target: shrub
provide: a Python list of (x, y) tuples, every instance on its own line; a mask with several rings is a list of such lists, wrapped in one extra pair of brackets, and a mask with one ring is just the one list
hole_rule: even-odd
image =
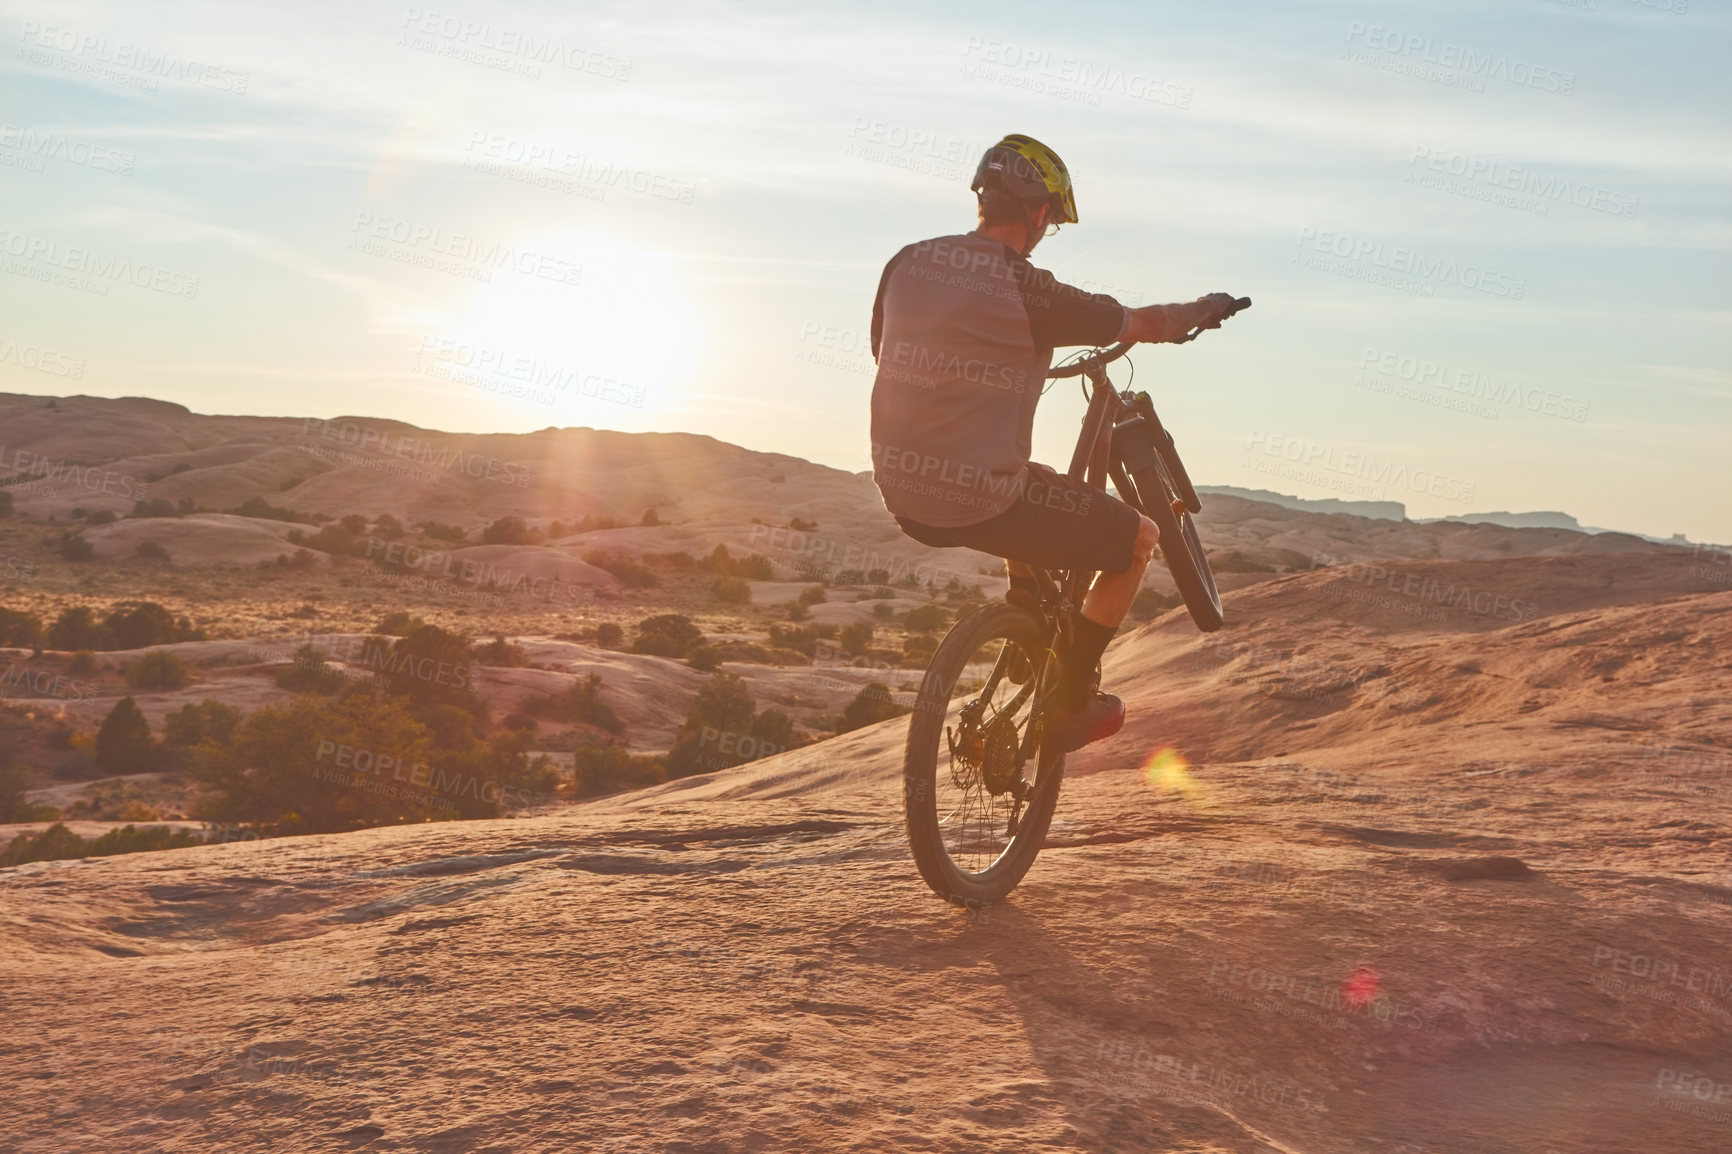
[(11, 493), (0, 490), (0, 519), (8, 518), (12, 516), (15, 508), (14, 499)]
[(584, 561), (606, 571), (627, 588), (651, 588), (659, 585), (659, 579), (647, 567), (625, 556), (615, 553), (592, 551), (583, 556)]
[(426, 624), (422, 619), (405, 610), (400, 610), (387, 615), (375, 628), (373, 632), (388, 636), (406, 637), (416, 629)]
[(821, 584), (814, 584), (803, 590), (797, 600), (802, 604), (809, 605), (825, 603), (827, 599), (827, 593), (825, 587)]
[(447, 704), (482, 717), (486, 711), (469, 686), (470, 663), (469, 644), (466, 638), (431, 625), (422, 625), (386, 648), (381, 644), (363, 657), (393, 693), (403, 696), (420, 705)]
[(166, 650), (153, 649), (127, 668), (126, 679), (130, 688), (142, 690), (176, 690), (191, 682), (191, 674), (179, 656)]
[(88, 852), (84, 839), (69, 830), (64, 824), (57, 822), (41, 833), (33, 836), (27, 833), (18, 834), (0, 855), (0, 867), (36, 861), (62, 860), (86, 857)]
[(814, 531), (820, 526), (814, 521), (807, 520), (797, 517), (793, 517), (789, 523), (789, 528), (797, 532), (809, 532)]
[(107, 509), (90, 514), (86, 521), (87, 525), (98, 526), (113, 523), (119, 519), (118, 515)]
[(208, 740), (221, 744), (228, 743), (243, 716), (242, 711), (212, 699), (207, 699), (199, 704), (188, 704), (166, 715), (163, 742), (165, 746), (181, 748), (196, 746)]
[(39, 617), (26, 612), (0, 607), (0, 645), (22, 647), (35, 646), (42, 633), (42, 623)]
[(391, 514), (380, 514), (374, 519), (373, 530), (380, 538), (393, 539), (403, 536), (404, 528), (401, 522)]
[(853, 623), (842, 628), (840, 638), (841, 647), (851, 655), (863, 655), (872, 642), (874, 630), (873, 626), (867, 623)]
[(624, 641), (624, 629), (615, 622), (603, 622), (596, 627), (595, 634), (595, 642), (598, 647), (609, 649), (618, 649)]
[(786, 612), (787, 619), (796, 622), (806, 621), (811, 615), (805, 602), (794, 601), (788, 605)]
[(95, 553), (93, 544), (82, 537), (64, 533), (58, 544), (57, 551), (61, 558), (69, 562), (84, 562), (94, 559)]
[(426, 521), (419, 526), (421, 532), (430, 539), (454, 542), (462, 542), (465, 538), (465, 531), (459, 527), (431, 521)]
[(542, 540), (541, 535), (529, 528), (521, 516), (509, 515), (495, 520), (484, 529), (481, 539), (483, 544), (525, 545), (536, 544)]
[(705, 567), (720, 575), (759, 580), (772, 580), (774, 575), (773, 567), (769, 559), (760, 554), (752, 554), (744, 558), (733, 558), (725, 544), (718, 544), (704, 562)]
[(938, 643), (936, 638), (929, 634), (917, 633), (905, 637), (903, 645), (903, 654), (905, 658), (918, 659), (922, 662), (929, 660), (936, 648)]
[(28, 782), (28, 771), (22, 766), (14, 764), (14, 755), (10, 749), (0, 749), (0, 824), (31, 820), (34, 809), (25, 802), (25, 792)]
[[(784, 744), (771, 741), (770, 732), (781, 734), (785, 742), (791, 734), (791, 726), (783, 715), (770, 710), (761, 726), (765, 731), (761, 737), (757, 731), (756, 703), (740, 677), (726, 672), (717, 672), (700, 690), (666, 760), (669, 777), (675, 778), (713, 771), (753, 759), (738, 752), (741, 736), (753, 737), (752, 750), (767, 742), (783, 749)], [(734, 747), (724, 753), (723, 744)], [(724, 742), (720, 734), (733, 738)]]
[(118, 701), (103, 722), (96, 737), (95, 750), (95, 763), (110, 775), (149, 772), (157, 767), (156, 747), (148, 724), (131, 695)]
[(136, 500), (129, 517), (136, 519), (166, 518), (176, 516), (176, 509), (173, 502), (161, 497)]
[(538, 728), (538, 724), (534, 718), (523, 712), (514, 712), (506, 716), (501, 723), (506, 730), (532, 732)]
[(711, 592), (720, 601), (730, 604), (747, 604), (751, 602), (752, 596), (750, 585), (746, 580), (736, 577), (719, 577), (711, 584)]
[(687, 662), (692, 668), (707, 672), (714, 672), (719, 668), (721, 660), (721, 651), (714, 646), (706, 644), (701, 644), (691, 648), (687, 655)]
[(483, 665), (499, 667), (527, 667), (530, 663), (527, 653), (520, 645), (507, 641), (502, 634), (496, 634), (493, 641), (477, 646), (474, 651), (477, 661)]
[[(312, 523), (311, 518), (287, 508), (272, 506), (261, 497), (255, 496), (229, 511), (234, 515), (296, 523)], [(293, 488), (292, 483), (284, 488)]]
[(656, 527), (660, 526), (664, 523), (659, 516), (655, 508), (651, 507), (645, 511), (641, 520), (640, 524), (647, 527)]
[(619, 744), (605, 747), (580, 747), (574, 753), (574, 778), (571, 789), (576, 796), (593, 796), (661, 784), (667, 780), (667, 770), (659, 758), (632, 756)]
[(881, 683), (871, 682), (861, 690), (843, 711), (839, 720), (838, 733), (844, 733), (899, 716), (910, 712), (909, 708), (896, 704), (891, 698), (889, 687)]
[(298, 648), (290, 665), (275, 671), (274, 682), (281, 688), (299, 693), (311, 692), (327, 695), (335, 694), (342, 689), (348, 679), (343, 672), (329, 665), (320, 651), (310, 644)]
[(338, 524), (342, 531), (353, 536), (360, 536), (366, 533), (368, 525), (367, 519), (359, 514), (349, 514), (339, 519)]
[(888, 584), (890, 580), (889, 570), (879, 568), (870, 570), (866, 574), (865, 583), (882, 586)]
[(702, 633), (688, 616), (677, 614), (664, 614), (646, 618), (637, 624), (638, 635), (632, 646), (631, 652), (675, 658), (684, 657), (689, 649), (702, 639)]
[(135, 550), (135, 557), (140, 559), (157, 560), (168, 562), (171, 557), (164, 546), (152, 539), (147, 539), (140, 542)]
[(184, 616), (177, 620), (166, 608), (155, 602), (129, 600), (114, 604), (104, 619), (104, 628), (110, 639), (110, 647), (120, 649), (137, 649), (180, 641), (205, 640), (205, 632), (193, 628), (189, 619)]
[(883, 619), (890, 619), (893, 615), (893, 609), (888, 602), (880, 601), (873, 604), (872, 612), (874, 616)]
[(931, 632), (944, 627), (948, 622), (948, 614), (940, 605), (929, 604), (916, 607), (908, 612), (904, 619), (905, 628), (915, 632)]
[(564, 693), (556, 695), (535, 695), (525, 701), (524, 708), (525, 712), (547, 719), (594, 726), (613, 733), (623, 732), (624, 724), (612, 708), (599, 698), (602, 682), (599, 674), (593, 672), (584, 677), (576, 678)]
[(96, 620), (94, 610), (87, 606), (76, 606), (63, 609), (50, 627), (48, 633), (48, 647), (58, 650), (89, 650), (109, 648), (107, 630)]
[(1176, 594), (1169, 596), (1163, 595), (1152, 589), (1144, 588), (1139, 590), (1134, 599), (1130, 611), (1130, 616), (1139, 619), (1153, 618), (1183, 604), (1183, 598)]
[(834, 638), (836, 634), (836, 625), (789, 626), (778, 624), (771, 624), (768, 631), (770, 644), (812, 656), (819, 640)]
[(69, 672), (78, 675), (89, 675), (97, 673), (98, 667), (94, 653), (89, 650), (80, 650), (74, 653), (69, 663)]

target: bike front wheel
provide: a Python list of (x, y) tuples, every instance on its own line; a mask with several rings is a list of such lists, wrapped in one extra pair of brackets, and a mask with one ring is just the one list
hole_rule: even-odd
[(937, 895), (957, 905), (981, 908), (1005, 897), (1026, 875), (1050, 826), (1063, 768), (1063, 754), (1040, 751), (1040, 704), (1059, 676), (1059, 662), (1050, 649), (1045, 626), (1035, 613), (1002, 603), (979, 610), (960, 621), (939, 646), (923, 680), (907, 740), (904, 771), (905, 817), (910, 844), (920, 874)]

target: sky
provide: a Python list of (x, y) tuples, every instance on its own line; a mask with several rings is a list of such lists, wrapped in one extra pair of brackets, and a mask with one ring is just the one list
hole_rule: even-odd
[[(1590, 525), (1732, 542), (1732, 339), (1728, 339), (1732, 14), (1704, 0), (1039, 5), (606, 3), (375, 4), (5, 3), (0, 5), (0, 392), (158, 397), (209, 413), (392, 417), (443, 430), (523, 432), (554, 426), (694, 432), (852, 470), (868, 469), (869, 307), (884, 262), (906, 243), (974, 227), (968, 180), (981, 150), (1008, 131), (1032, 134), (1061, 154), (1074, 176), (1080, 221), (1041, 243), (1035, 263), (1134, 306), (1224, 291), (1253, 298), (1255, 307), (1188, 345), (1138, 348), (1130, 359), (1198, 480), (1323, 498), (1401, 500), (1411, 517), (1563, 509)], [(1066, 464), (1083, 406), (1076, 382), (1057, 382), (1041, 403), (1035, 458)]]

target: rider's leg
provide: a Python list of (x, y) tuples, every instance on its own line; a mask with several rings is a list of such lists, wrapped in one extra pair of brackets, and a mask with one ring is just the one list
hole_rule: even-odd
[(1072, 644), (1065, 658), (1059, 698), (1068, 709), (1080, 709), (1087, 702), (1095, 667), (1132, 604), (1159, 539), (1159, 528), (1147, 517), (1140, 516), (1130, 567), (1120, 572), (1099, 574), (1084, 600), (1080, 613), (1072, 615)]
[(1009, 585), (1005, 599), (1014, 604), (1021, 604), (1032, 610), (1036, 608), (1038, 601), (1039, 586), (1036, 580), (1034, 567), (1007, 558), (1005, 562)]

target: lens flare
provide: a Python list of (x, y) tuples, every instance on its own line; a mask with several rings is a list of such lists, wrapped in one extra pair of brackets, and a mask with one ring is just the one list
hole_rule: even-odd
[(1164, 792), (1175, 793), (1190, 801), (1200, 803), (1206, 800), (1205, 788), (1190, 776), (1188, 763), (1181, 753), (1171, 747), (1163, 747), (1150, 755), (1143, 770), (1144, 781), (1151, 787)]
[(1379, 972), (1372, 966), (1359, 966), (1353, 975), (1344, 981), (1341, 991), (1342, 999), (1347, 1006), (1357, 1009), (1378, 998), (1381, 987), (1381, 978)]

